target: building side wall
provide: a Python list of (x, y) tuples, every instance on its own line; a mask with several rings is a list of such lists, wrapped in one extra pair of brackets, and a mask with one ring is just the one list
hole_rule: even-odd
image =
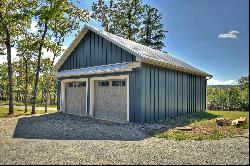
[(137, 115), (135, 122), (147, 122), (151, 121), (164, 120), (168, 118), (184, 115), (191, 113), (199, 112), (205, 110), (206, 102), (206, 78), (199, 76), (176, 71), (147, 64), (142, 64), (141, 71), (138, 76), (140, 79), (135, 81), (140, 81), (140, 89), (138, 89), (139, 94), (141, 94), (140, 99), (140, 106), (137, 106), (138, 108), (139, 119)]

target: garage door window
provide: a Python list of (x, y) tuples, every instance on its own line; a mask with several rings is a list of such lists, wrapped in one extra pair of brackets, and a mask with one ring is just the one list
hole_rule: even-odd
[(112, 86), (126, 86), (126, 82), (124, 81), (112, 81)]
[(77, 87), (76, 83), (69, 83), (68, 86), (71, 87)]
[(85, 87), (86, 86), (86, 82), (80, 82), (78, 85), (78, 87)]
[(99, 81), (98, 84), (98, 86), (104, 87), (109, 86), (109, 81)]

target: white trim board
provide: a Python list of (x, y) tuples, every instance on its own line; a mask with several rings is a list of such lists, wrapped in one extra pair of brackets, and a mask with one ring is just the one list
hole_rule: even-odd
[(86, 111), (85, 109), (86, 113), (86, 117), (87, 116), (87, 112), (88, 108), (87, 110), (88, 106), (87, 108), (88, 104), (87, 105), (88, 101), (88, 78), (80, 78), (78, 79), (65, 79), (61, 81), (61, 85), (60, 100), (60, 112), (62, 112), (66, 113), (65, 110), (66, 106), (65, 108), (65, 103), (66, 95), (65, 97), (66, 92), (65, 94), (66, 83), (71, 82), (77, 82), (82, 81), (86, 82)]
[(122, 75), (118, 76), (112, 76), (100, 77), (96, 77), (90, 78), (90, 110), (89, 114), (93, 117), (94, 107), (94, 98), (95, 90), (94, 81), (100, 80), (104, 80), (121, 79), (125, 79), (127, 83), (126, 86), (127, 84), (127, 122), (129, 122), (129, 75)]

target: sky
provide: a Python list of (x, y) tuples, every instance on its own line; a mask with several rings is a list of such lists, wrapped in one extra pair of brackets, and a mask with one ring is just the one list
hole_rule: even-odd
[[(158, 9), (163, 15), (162, 21), (166, 30), (168, 31), (164, 40), (165, 46), (163, 49), (168, 52), (173, 56), (214, 76), (208, 82), (209, 85), (228, 85), (236, 84), (238, 79), (242, 76), (249, 75), (249, 0), (142, 0), (144, 4), (148, 4)], [(91, 8), (92, 0), (82, 0), (79, 5), (81, 8), (88, 9), (91, 13)], [(64, 48), (67, 48), (74, 39), (74, 35), (67, 37)], [(87, 23), (93, 26), (101, 28), (100, 23), (97, 21), (92, 19)], [(1, 57), (0, 62), (5, 61), (5, 57)], [(33, 23), (32, 30), (35, 31), (35, 23)]]

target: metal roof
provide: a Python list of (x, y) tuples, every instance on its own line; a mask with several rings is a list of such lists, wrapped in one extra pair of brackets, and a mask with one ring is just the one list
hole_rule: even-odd
[(98, 28), (93, 27), (89, 25), (85, 25), (82, 30), (75, 39), (61, 58), (54, 67), (54, 70), (57, 71), (62, 64), (81, 40), (87, 32), (89, 30), (93, 31), (94, 32), (108, 40), (113, 43), (119, 46), (125, 50), (136, 56), (138, 61), (152, 64), (172, 69), (189, 73), (204, 76), (212, 77), (213, 76), (209, 74), (190, 65), (186, 63), (175, 58), (168, 53), (163, 52), (135, 42), (118, 36)]

